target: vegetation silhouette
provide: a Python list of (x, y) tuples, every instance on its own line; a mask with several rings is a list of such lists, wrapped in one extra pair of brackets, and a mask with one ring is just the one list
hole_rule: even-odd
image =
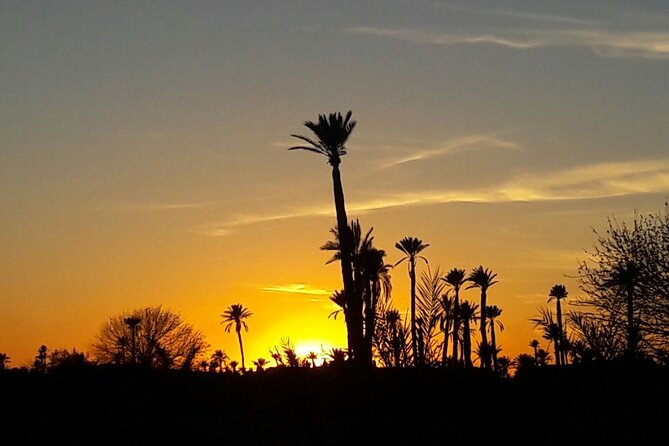
[[(374, 246), (373, 227), (365, 233), (359, 220), (348, 220), (339, 166), (356, 123), (348, 114), (332, 113), (304, 123), (315, 137), (292, 135), (308, 145), (290, 147), (325, 155), (331, 167), (337, 225), (330, 230), (333, 238), (320, 248), (333, 254), (326, 263), (340, 262), (343, 287), (329, 297), (340, 309), (329, 314), (335, 319), (343, 311), (347, 333), (347, 347), (299, 354), (289, 336), (268, 350), (273, 363), (259, 356), (247, 370), (241, 329), (247, 332), (251, 311), (240, 303), (230, 305), (221, 315), (226, 333), (236, 330), (242, 364), (220, 349), (211, 351), (202, 333), (175, 313), (158, 306), (131, 311), (109, 318), (93, 343), (93, 360), (87, 353), (41, 345), (25, 367), (8, 368), (9, 356), (0, 352), (0, 432), (15, 444), (41, 444), (52, 442), (115, 444), (174, 444), (206, 442), (300, 444), (467, 442), (474, 431), (481, 443), (507, 438), (534, 443), (546, 439), (544, 426), (535, 422), (537, 407), (549, 407), (550, 414), (568, 418), (569, 435), (584, 442), (623, 441), (638, 444), (667, 439), (662, 429), (669, 414), (665, 401), (669, 394), (669, 205), (663, 214), (635, 214), (631, 227), (609, 219), (606, 234), (597, 234), (597, 242), (588, 259), (579, 263), (577, 278), (583, 295), (570, 298), (564, 284), (550, 287), (547, 304), (555, 301), (555, 312), (546, 306), (528, 320), (547, 342), (545, 350), (536, 338), (529, 342), (530, 353), (520, 353), (513, 359), (504, 354), (497, 336), (504, 331), (502, 308), (488, 303), (488, 289), (497, 283), (497, 274), (481, 265), (469, 271), (453, 267), (446, 274), (421, 254), (429, 245), (415, 237), (404, 237), (394, 245), (404, 255), (394, 266), (407, 261), (410, 284), (410, 308), (403, 313), (393, 305), (391, 271), (386, 252)], [(480, 291), (480, 304), (461, 298), (462, 287)], [(427, 266), (416, 278), (417, 260), (424, 260)], [(480, 368), (475, 368), (471, 353), (477, 353)], [(493, 402), (504, 402), (501, 410), (495, 410)], [(558, 432), (553, 440), (563, 442), (565, 437)]]

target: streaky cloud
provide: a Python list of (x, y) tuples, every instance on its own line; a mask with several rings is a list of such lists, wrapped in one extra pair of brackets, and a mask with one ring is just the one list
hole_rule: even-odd
[(497, 138), (493, 136), (480, 134), (481, 135), (470, 135), (451, 140), (440, 147), (433, 149), (417, 151), (408, 155), (384, 162), (380, 166), (380, 168), (388, 168), (415, 161), (424, 160), (453, 153), (468, 150), (480, 150), (486, 148), (497, 148), (511, 150), (515, 150), (519, 148), (518, 144), (514, 142)]
[[(598, 163), (555, 171), (518, 173), (509, 179), (494, 185), (466, 190), (428, 190), (409, 192), (389, 192), (382, 196), (364, 201), (351, 201), (347, 207), (350, 213), (359, 215), (369, 212), (394, 208), (454, 203), (488, 204), (501, 203), (559, 201), (598, 199), (669, 191), (669, 159)], [(203, 235), (220, 236), (230, 234), (233, 228), (255, 224), (289, 219), (313, 217), (334, 216), (334, 210), (330, 206), (314, 207), (297, 208), (292, 212), (247, 217), (211, 226), (212, 230), (208, 233), (200, 230)]]
[(172, 203), (111, 203), (102, 205), (101, 209), (108, 211), (121, 212), (156, 212), (167, 211), (188, 210), (205, 208), (210, 206), (214, 203), (207, 202), (181, 203), (176, 202)]
[[(332, 291), (310, 286), (303, 283), (292, 283), (290, 284), (269, 285), (259, 288), (265, 292), (281, 293), (296, 294), (300, 294), (314, 296), (328, 296), (332, 294)], [(319, 299), (310, 298), (309, 301), (319, 301)]]
[(669, 59), (669, 31), (611, 31), (596, 29), (559, 29), (537, 30), (533, 29), (517, 30), (501, 30), (491, 33), (454, 33), (402, 28), (386, 28), (362, 26), (348, 29), (351, 33), (403, 40), (419, 44), (443, 45), (487, 44), (516, 49), (527, 49), (557, 47), (586, 47), (601, 57), (638, 58), (664, 60)]

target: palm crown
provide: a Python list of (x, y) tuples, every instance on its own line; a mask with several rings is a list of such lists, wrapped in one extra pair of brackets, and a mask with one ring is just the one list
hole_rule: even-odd
[(428, 261), (424, 257), (418, 255), (421, 251), (430, 246), (429, 244), (423, 244), (423, 241), (417, 238), (413, 237), (405, 237), (395, 244), (395, 247), (404, 253), (406, 256), (397, 262), (395, 266), (399, 265), (402, 262), (407, 259), (412, 260), (418, 258)]
[(227, 323), (224, 330), (229, 333), (233, 325), (235, 326), (235, 331), (240, 333), (242, 325), (247, 332), (248, 330), (248, 324), (243, 320), (253, 315), (250, 311), (241, 304), (233, 304), (227, 308), (221, 316), (223, 319), (220, 324)]
[(459, 290), (462, 285), (464, 284), (465, 280), (465, 274), (466, 274), (464, 269), (452, 268), (442, 279), (448, 284), (455, 290)]
[(553, 286), (549, 292), (549, 297), (548, 302), (549, 302), (554, 299), (558, 300), (558, 301), (567, 297), (568, 293), (565, 286), (560, 284), (558, 284)]
[(356, 125), (356, 121), (351, 120), (352, 111), (348, 111), (344, 118), (339, 112), (331, 113), (328, 116), (320, 114), (317, 122), (307, 121), (303, 124), (313, 132), (317, 139), (315, 140), (305, 136), (294, 134), (290, 135), (309, 144), (290, 147), (289, 150), (305, 150), (324, 155), (328, 158), (329, 163), (334, 166), (340, 164), (340, 158), (347, 153), (345, 145)]
[(488, 268), (484, 269), (481, 265), (473, 270), (466, 280), (473, 283), (467, 287), (467, 289), (474, 288), (479, 288), (483, 291), (485, 291), (491, 286), (497, 283), (494, 279), (496, 278), (497, 274), (487, 269)]

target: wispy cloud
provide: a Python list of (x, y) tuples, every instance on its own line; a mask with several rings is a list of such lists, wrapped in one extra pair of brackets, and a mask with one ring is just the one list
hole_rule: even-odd
[[(284, 284), (263, 286), (260, 289), (265, 292), (281, 293), (296, 294), (300, 294), (314, 296), (328, 296), (332, 294), (332, 291), (315, 287), (302, 283), (293, 283), (289, 284)], [(309, 299), (315, 301), (320, 301), (320, 299)]]
[(466, 150), (480, 150), (486, 148), (495, 148), (511, 150), (518, 149), (518, 145), (514, 142), (501, 139), (488, 135), (469, 135), (464, 137), (459, 138), (449, 141), (442, 146), (435, 149), (422, 150), (388, 161), (384, 161), (380, 167), (385, 168), (391, 167), (414, 161), (424, 160)]
[[(409, 192), (399, 192), (385, 191), (383, 196), (363, 201), (351, 201), (347, 207), (350, 213), (358, 215), (377, 210), (401, 207), (454, 203), (498, 203), (554, 201), (597, 199), (647, 193), (669, 192), (669, 160), (640, 160), (636, 161), (600, 163), (549, 172), (529, 172), (517, 174), (511, 178), (497, 184), (466, 190), (428, 190)], [(330, 203), (328, 205), (297, 208), (291, 212), (241, 217), (227, 222), (207, 226), (207, 230), (193, 230), (201, 234), (212, 236), (224, 236), (230, 234), (235, 228), (255, 224), (274, 221), (308, 217), (333, 216), (334, 211)], [(287, 292), (303, 292), (308, 287), (301, 288), (299, 283), (266, 291)]]
[(213, 204), (210, 202), (195, 202), (191, 203), (181, 202), (175, 202), (171, 203), (109, 203), (101, 206), (102, 210), (121, 212), (156, 212), (181, 210), (198, 209), (205, 208)]
[(615, 31), (576, 29), (532, 30), (502, 30), (486, 33), (445, 33), (418, 29), (398, 28), (386, 28), (362, 26), (349, 29), (351, 33), (404, 40), (419, 44), (444, 45), (483, 44), (494, 45), (517, 49), (527, 49), (549, 47), (587, 47), (599, 56), (610, 57), (661, 59), (669, 59), (669, 31)]

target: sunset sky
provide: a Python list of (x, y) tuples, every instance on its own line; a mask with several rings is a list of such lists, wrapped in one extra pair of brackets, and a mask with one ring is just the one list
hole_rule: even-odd
[[(281, 1), (198, 2), (2, 1), (0, 7), (0, 351), (8, 354), (14, 367), (30, 363), (39, 345), (88, 351), (106, 318), (126, 310), (159, 305), (178, 312), (206, 335), (209, 343), (239, 360), (236, 338), (219, 324), (224, 308), (239, 301), (254, 313), (244, 336), (248, 360), (269, 356), (268, 349), (289, 336), (301, 352), (345, 344), (345, 322), (326, 318), (333, 308), (327, 296), (342, 285), (339, 265), (324, 265), (330, 254), (319, 250), (335, 223), (330, 170), (325, 158), (305, 152), (289, 152), (292, 133), (309, 134), (303, 123), (322, 113), (351, 110), (358, 123), (341, 166), (349, 218), (359, 218), (364, 229), (374, 227), (376, 246), (387, 251), (389, 264), (401, 259), (393, 244), (404, 236), (417, 236), (431, 245), (424, 253), (433, 269), (485, 267), (498, 273), (499, 283), (489, 290), (489, 303), (500, 306), (506, 330), (497, 337), (507, 356), (529, 351), (528, 341), (539, 336), (528, 321), (546, 301), (550, 286), (564, 282), (572, 298), (579, 294), (575, 267), (595, 241), (592, 229), (605, 229), (607, 216), (628, 222), (635, 211), (658, 212), (669, 195), (669, 8), (665, 1), (363, 1)], [(408, 307), (408, 274), (404, 263), (393, 271), (393, 301), (403, 313)], [(478, 301), (477, 290), (467, 290), (463, 298)]]

